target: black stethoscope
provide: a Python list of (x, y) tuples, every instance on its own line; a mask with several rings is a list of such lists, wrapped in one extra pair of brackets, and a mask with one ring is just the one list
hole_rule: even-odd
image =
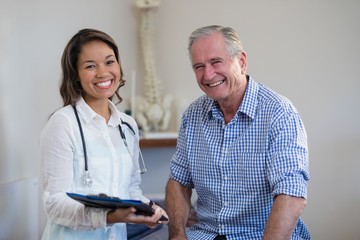
[[(135, 139), (136, 134), (132, 126), (128, 123), (120, 119), (122, 123), (118, 125), (120, 135), (126, 147), (128, 152), (132, 159), (134, 166), (139, 169), (138, 170), (140, 174), (144, 174), (147, 170), (145, 164), (143, 156), (137, 141), (136, 140), (137, 144), (134, 144), (137, 146), (142, 165), (142, 169), (136, 164), (132, 154), (130, 152), (129, 146), (128, 146), (125, 134), (123, 130), (121, 125), (126, 125), (132, 134)], [(76, 108), (76, 106), (73, 106), (73, 108), (76, 118), (80, 132), (84, 154), (85, 168), (84, 184), (91, 188), (92, 184), (92, 179), (89, 172), (88, 167), (88, 162), (87, 153), (84, 135), (83, 132), (81, 123)]]

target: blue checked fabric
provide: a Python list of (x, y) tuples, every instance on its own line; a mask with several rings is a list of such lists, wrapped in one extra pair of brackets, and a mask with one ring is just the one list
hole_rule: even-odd
[[(222, 114), (216, 102), (206, 96), (202, 96), (192, 103), (183, 115), (179, 133), (177, 149), (172, 159), (170, 169), (170, 178), (189, 188), (195, 188), (198, 195), (197, 203), (199, 223), (187, 230), (188, 239), (213, 239), (217, 234), (226, 235), (228, 239), (261, 239), (273, 202), (274, 196), (281, 194), (307, 198), (307, 182), (309, 178), (307, 137), (303, 123), (297, 111), (289, 100), (255, 81), (249, 77), (247, 89), (242, 103), (235, 117), (226, 126)], [(299, 219), (291, 239), (310, 239), (310, 235), (303, 221)]]

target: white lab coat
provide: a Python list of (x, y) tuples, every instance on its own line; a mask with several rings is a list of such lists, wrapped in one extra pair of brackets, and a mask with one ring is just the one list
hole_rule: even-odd
[[(111, 117), (107, 124), (105, 119), (94, 112), (81, 97), (77, 104), (77, 109), (83, 129), (88, 158), (88, 168), (93, 182), (91, 188), (84, 184), (84, 153), (78, 124), (72, 106), (62, 107), (51, 116), (41, 134), (40, 148), (43, 171), (43, 201), (48, 220), (43, 234), (42, 239), (97, 239), (126, 239), (126, 225), (122, 223), (107, 225), (106, 221), (107, 209), (86, 208), (80, 203), (68, 197), (65, 192), (85, 194), (96, 194), (103, 193), (123, 199), (134, 199), (148, 202), (149, 200), (143, 196), (139, 186), (141, 180), (137, 157), (135, 161), (131, 160), (132, 155), (138, 156), (138, 128), (133, 118), (117, 110), (114, 104), (110, 102)], [(125, 124), (121, 125), (129, 147), (129, 151), (126, 147), (119, 131), (118, 125), (121, 124), (120, 119), (130, 124), (135, 131), (135, 136)]]

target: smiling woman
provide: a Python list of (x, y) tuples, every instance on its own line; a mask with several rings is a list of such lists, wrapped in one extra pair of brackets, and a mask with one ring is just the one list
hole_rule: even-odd
[[(114, 54), (114, 51), (105, 43), (101, 41), (92, 41), (83, 46), (79, 55), (78, 68), (80, 83), (84, 91), (83, 97), (89, 106), (90, 105), (95, 104), (94, 108), (101, 99), (107, 104), (107, 99), (112, 97), (119, 86), (121, 77), (120, 67)], [(104, 113), (97, 113), (108, 115), (108, 111)]]
[[(138, 159), (140, 153), (138, 128), (134, 119), (117, 109), (112, 101), (114, 95), (120, 103), (122, 100), (117, 91), (125, 84), (119, 59), (118, 49), (112, 38), (105, 33), (92, 29), (83, 29), (73, 36), (65, 48), (62, 59), (62, 65), (63, 75), (60, 90), (64, 105), (51, 116), (41, 134), (41, 157), (44, 168), (44, 198), (44, 206), (48, 219), (43, 235), (43, 239), (127, 239), (126, 223), (144, 224), (151, 228), (161, 228), (161, 215), (167, 216), (166, 212), (160, 207), (156, 205), (151, 205), (154, 214), (150, 216), (135, 214), (136, 209), (132, 207), (112, 210), (87, 207), (68, 197), (67, 192), (85, 195), (97, 195), (101, 193), (115, 198), (138, 200), (149, 204), (149, 199), (143, 196), (139, 186), (141, 182)], [(122, 131), (122, 126), (126, 125), (132, 131)]]

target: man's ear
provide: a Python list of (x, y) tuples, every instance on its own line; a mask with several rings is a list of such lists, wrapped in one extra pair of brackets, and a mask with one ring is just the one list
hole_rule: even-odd
[(245, 52), (243, 50), (239, 55), (239, 60), (241, 68), (241, 72), (242, 74), (246, 74), (247, 68), (247, 56)]

